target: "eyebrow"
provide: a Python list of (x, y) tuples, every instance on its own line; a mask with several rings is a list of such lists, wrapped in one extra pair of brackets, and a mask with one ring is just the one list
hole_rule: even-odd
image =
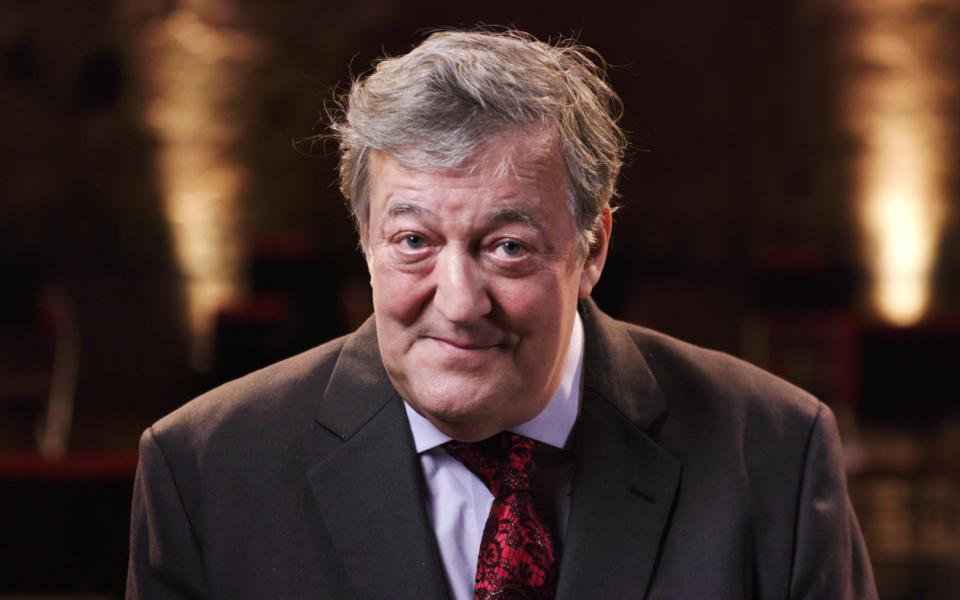
[[(528, 211), (515, 207), (501, 207), (493, 210), (489, 216), (489, 224), (495, 227), (507, 224), (517, 223), (542, 232), (543, 227), (539, 220)], [(391, 218), (406, 215), (420, 217), (433, 214), (433, 212), (419, 205), (406, 202), (391, 203), (387, 210), (387, 217)]]
[(387, 211), (387, 217), (393, 217), (407, 214), (411, 214), (417, 216), (421, 216), (430, 212), (426, 210), (422, 207), (417, 205), (403, 202), (397, 202), (390, 205)]
[(504, 207), (494, 210), (492, 214), (491, 223), (498, 226), (504, 224), (519, 223), (537, 230), (542, 231), (541, 223), (533, 215), (526, 211), (515, 207)]

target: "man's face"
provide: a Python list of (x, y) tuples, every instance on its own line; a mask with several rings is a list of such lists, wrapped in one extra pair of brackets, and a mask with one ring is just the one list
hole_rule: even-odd
[(479, 440), (533, 418), (544, 408), (561, 380), (578, 298), (587, 296), (600, 276), (609, 236), (610, 214), (605, 211), (596, 244), (587, 255), (577, 249), (574, 220), (567, 206), (564, 163), (555, 136), (547, 132), (520, 132), (494, 139), (470, 168), (427, 173), (408, 169), (384, 153), (373, 153), (370, 166), (371, 200), (364, 245), (370, 272), (380, 351), (392, 383), (410, 405), (442, 431), (465, 442)]

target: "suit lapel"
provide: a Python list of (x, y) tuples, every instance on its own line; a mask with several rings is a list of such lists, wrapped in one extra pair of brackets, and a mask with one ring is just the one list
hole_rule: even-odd
[(435, 538), (426, 513), (420, 468), (401, 400), (392, 387), (382, 366), (377, 347), (375, 328), (371, 319), (346, 342), (317, 412), (317, 421), (328, 431), (321, 434), (334, 446), (308, 474), (311, 489), (334, 547), (359, 598), (446, 598), (447, 591)]
[(651, 371), (633, 341), (622, 327), (598, 310), (592, 302), (585, 301), (582, 308), (586, 340), (582, 405), (574, 439), (576, 458), (569, 522), (563, 552), (557, 598), (563, 600), (587, 597), (642, 597), (647, 591), (655, 569), (663, 537), (668, 526), (680, 477), (681, 464), (656, 444), (647, 433), (667, 409), (666, 401)]

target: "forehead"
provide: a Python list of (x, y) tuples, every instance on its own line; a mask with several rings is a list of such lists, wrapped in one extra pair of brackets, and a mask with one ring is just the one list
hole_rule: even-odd
[(554, 210), (556, 201), (565, 205), (567, 174), (558, 138), (551, 130), (517, 130), (499, 135), (487, 141), (478, 152), (456, 167), (439, 169), (419, 168), (402, 164), (397, 158), (380, 151), (372, 152), (370, 161), (371, 216), (387, 217), (396, 204), (426, 203), (450, 210), (464, 210), (488, 208), (501, 204), (541, 205), (545, 209)]

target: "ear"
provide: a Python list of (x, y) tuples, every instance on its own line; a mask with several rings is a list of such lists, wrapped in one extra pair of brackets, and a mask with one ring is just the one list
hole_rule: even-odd
[(596, 220), (593, 232), (594, 240), (589, 249), (581, 275), (579, 289), (579, 297), (583, 299), (588, 297), (599, 279), (604, 266), (611, 237), (612, 227), (612, 208), (606, 207)]

